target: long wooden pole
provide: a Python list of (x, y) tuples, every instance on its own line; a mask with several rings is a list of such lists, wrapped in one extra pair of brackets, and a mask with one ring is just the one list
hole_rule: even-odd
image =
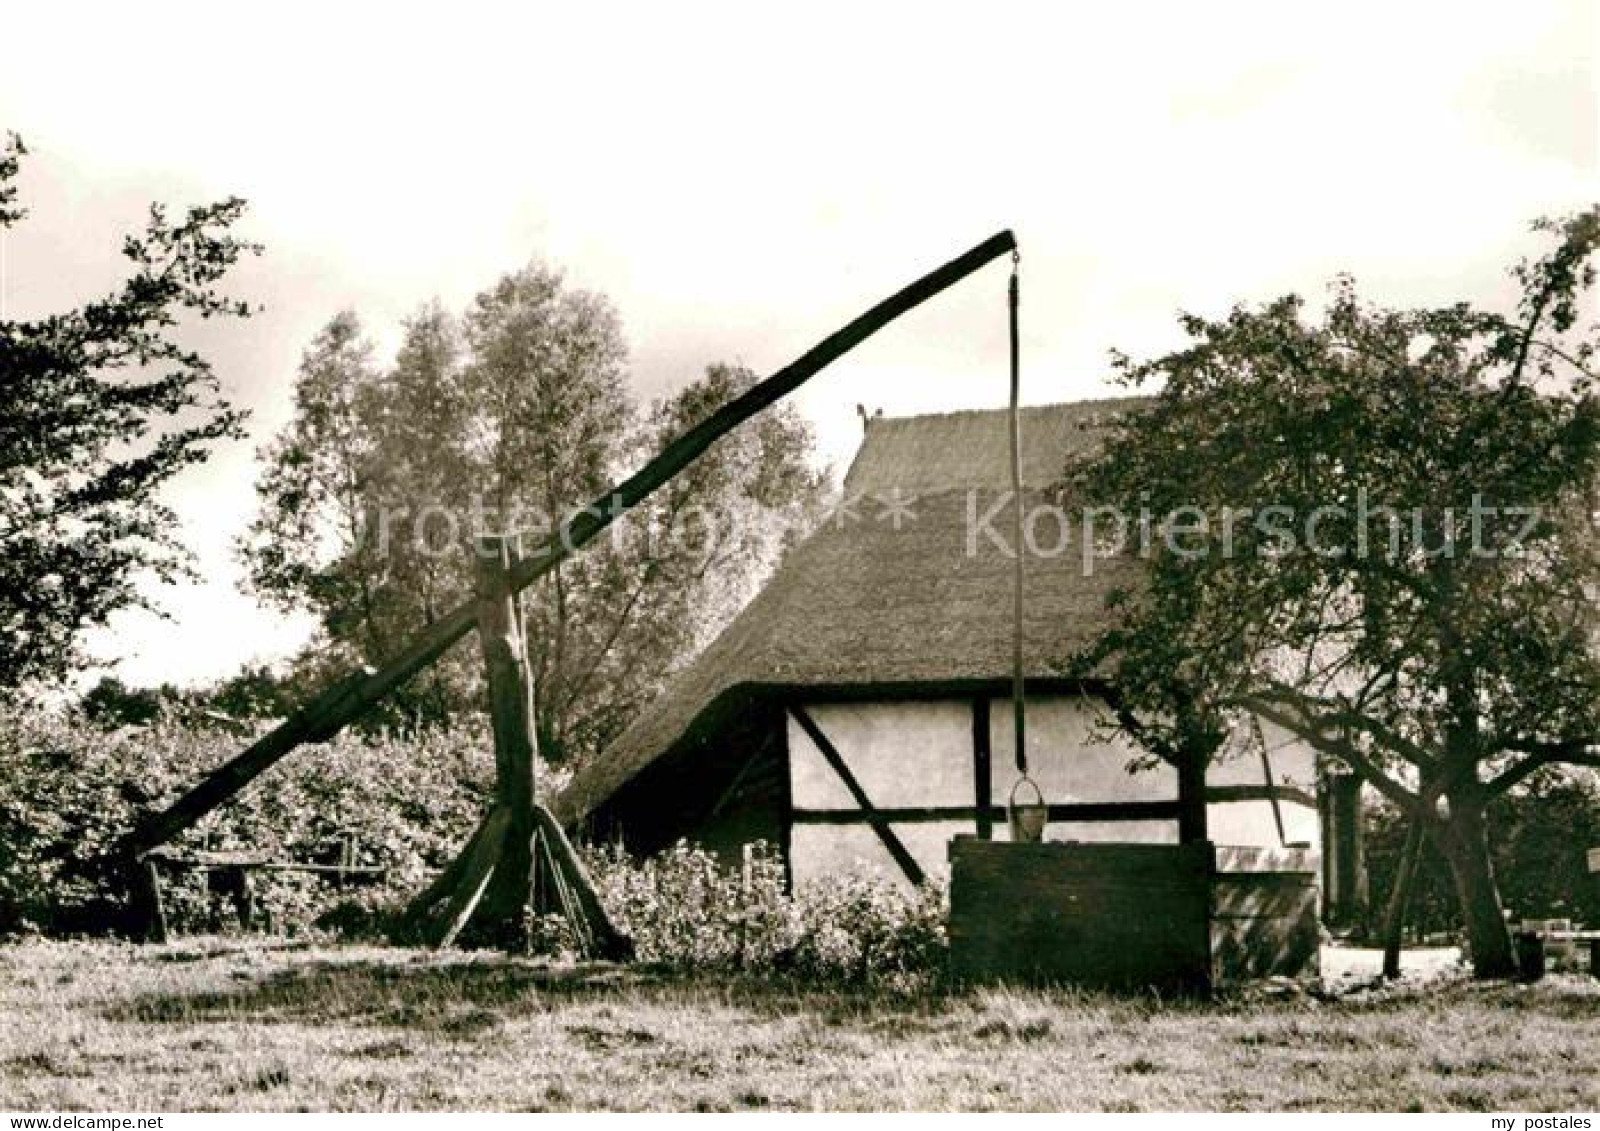
[(1008, 288), (1010, 472), (1014, 504), (1015, 549), (1014, 553), (1011, 696), (1012, 700), (1014, 761), (1018, 775), (1027, 776), (1025, 675), (1023, 648), (1025, 598), (1025, 507), (1021, 466), (1020, 371), (1019, 336), (1019, 273), (1015, 255)]
[(816, 373), (891, 322), (952, 286), (988, 263), (1017, 248), (1013, 234), (1006, 229), (870, 309), (787, 366), (734, 399), (671, 442), (642, 469), (579, 512), (557, 534), (512, 568), (513, 587), (520, 590), (553, 567), (683, 470), (725, 434), (800, 387)]
[[(557, 533), (516, 565), (511, 574), (513, 588), (520, 591), (594, 538), (620, 516), (674, 477), (725, 434), (792, 392), (812, 376), (893, 321), (1017, 246), (1009, 229), (996, 234), (878, 304), (668, 444), (638, 472), (584, 508)], [(422, 630), (396, 659), (378, 671), (360, 672), (325, 691), (135, 831), (126, 846), (136, 857), (182, 833), (304, 742), (325, 741), (440, 656), (475, 626), (477, 602), (469, 600)]]

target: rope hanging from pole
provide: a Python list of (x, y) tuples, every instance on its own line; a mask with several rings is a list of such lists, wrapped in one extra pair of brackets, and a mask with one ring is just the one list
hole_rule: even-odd
[(1012, 662), (1012, 697), (1015, 763), (1018, 773), (1026, 778), (1028, 774), (1025, 740), (1026, 734), (1023, 655), (1024, 579), (1024, 528), (1021, 462), (1019, 314), (1019, 279), (1020, 253), (1012, 250), (1012, 269), (1008, 290), (1010, 385), (1010, 468), (1015, 507), (1015, 527)]

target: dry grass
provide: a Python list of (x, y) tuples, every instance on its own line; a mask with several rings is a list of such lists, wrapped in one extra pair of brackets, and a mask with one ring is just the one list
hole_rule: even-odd
[(617, 971), (559, 972), (512, 960), (367, 948), (298, 948), (282, 944), (200, 940), (164, 947), (33, 943), (0, 949), (0, 1108), (32, 1110), (385, 1109), (1344, 1109), (1592, 1110), (1600, 1105), (1600, 982), (1570, 974), (1533, 986), (1450, 984), (1422, 994), (1363, 1001), (1272, 1000), (1169, 1004), (1068, 993), (984, 991), (911, 1001), (787, 990), (768, 986), (670, 982)]

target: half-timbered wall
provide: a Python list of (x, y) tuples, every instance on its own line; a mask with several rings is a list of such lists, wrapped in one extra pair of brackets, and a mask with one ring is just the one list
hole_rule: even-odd
[[(819, 702), (795, 706), (785, 717), (793, 825), (790, 835), (791, 868), (797, 883), (853, 871), (904, 877), (909, 871), (938, 879), (948, 875), (947, 844), (957, 832), (1007, 838), (1004, 813), (981, 808), (984, 800), (1002, 809), (1015, 781), (1010, 701), (952, 699), (925, 701)], [(1046, 839), (1130, 843), (1177, 843), (1177, 819), (1141, 816), (1139, 805), (1177, 799), (1176, 772), (1167, 766), (1129, 774), (1130, 748), (1093, 732), (1099, 704), (1079, 696), (1030, 697), (1027, 720), (1029, 771), (1053, 806), (1094, 806), (1094, 820), (1052, 820)], [(1207, 779), (1209, 836), (1217, 844), (1278, 847), (1285, 843), (1318, 846), (1314, 760), (1309, 751), (1268, 728), (1265, 734), (1274, 785), (1288, 787), (1276, 804), (1262, 795), (1267, 775), (1257, 751), (1212, 766)]]

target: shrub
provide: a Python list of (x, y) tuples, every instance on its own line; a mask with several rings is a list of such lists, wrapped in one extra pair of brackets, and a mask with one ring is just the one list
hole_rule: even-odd
[(782, 856), (764, 842), (748, 849), (740, 866), (723, 865), (711, 852), (681, 842), (659, 855), (636, 861), (615, 845), (588, 851), (588, 864), (603, 902), (634, 940), (639, 959), (686, 973), (744, 972), (797, 978), (812, 983), (914, 990), (927, 987), (943, 977), (946, 955), (944, 890), (930, 885), (911, 891), (885, 880), (848, 876), (786, 892)]
[[(335, 862), (342, 836), (353, 836), (360, 864), (386, 868), (380, 882), (341, 889), (317, 877), (291, 872), (255, 872), (256, 908), (278, 930), (291, 933), (318, 925), (345, 934), (367, 932), (453, 858), (483, 812), (494, 778), (489, 736), (480, 728), (401, 735), (345, 736), (295, 753), (179, 839), (172, 847), (300, 862)], [(788, 893), (782, 857), (768, 844), (752, 846), (739, 866), (726, 866), (710, 853), (683, 843), (654, 857), (634, 861), (617, 846), (584, 850), (603, 902), (635, 940), (639, 959), (685, 973), (746, 973), (831, 985), (918, 990), (943, 977), (945, 892), (932, 886), (910, 891), (887, 881), (849, 876)], [(0, 933), (101, 934), (121, 927), (128, 894), (114, 854), (122, 838), (248, 742), (248, 736), (181, 723), (162, 711), (144, 725), (101, 730), (71, 711), (0, 710)], [(230, 895), (211, 889), (203, 872), (162, 868), (169, 923), (180, 932), (217, 930), (233, 922)], [(547, 954), (572, 950), (572, 936), (558, 916), (544, 916), (528, 926), (533, 947)], [(546, 772), (540, 782), (553, 789), (560, 783)]]
[[(346, 736), (298, 751), (174, 843), (176, 849), (236, 853), (292, 862), (335, 862), (342, 837), (352, 836), (360, 863), (388, 869), (380, 882), (341, 890), (319, 878), (292, 872), (256, 873), (257, 906), (279, 930), (300, 930), (341, 902), (355, 904), (343, 914), (396, 902), (422, 885), (428, 872), (448, 862), (481, 813), (494, 773), (487, 734), (473, 730), (400, 736)], [(127, 893), (114, 854), (121, 838), (250, 741), (226, 730), (205, 730), (158, 715), (147, 724), (101, 731), (72, 712), (15, 709), (0, 712), (0, 935), (34, 930), (53, 934), (101, 933), (121, 926)], [(209, 930), (227, 922), (231, 907), (200, 872), (162, 869), (169, 919), (178, 931)]]

